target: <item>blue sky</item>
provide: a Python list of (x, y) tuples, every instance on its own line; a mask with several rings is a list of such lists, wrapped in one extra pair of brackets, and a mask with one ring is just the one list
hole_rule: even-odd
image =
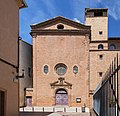
[(20, 12), (20, 35), (23, 39), (25, 41), (31, 44), (32, 44), (32, 40), (30, 34), (29, 34), (31, 30), (30, 25), (33, 24), (39, 23), (57, 16), (62, 16), (75, 21), (82, 23), (84, 23), (84, 9), (87, 8), (108, 8), (109, 12), (109, 23), (108, 28), (109, 26), (109, 31), (108, 36), (111, 37), (120, 37), (120, 0), (83, 0), (26, 0), (26, 2), (28, 6), (28, 8), (21, 9)]

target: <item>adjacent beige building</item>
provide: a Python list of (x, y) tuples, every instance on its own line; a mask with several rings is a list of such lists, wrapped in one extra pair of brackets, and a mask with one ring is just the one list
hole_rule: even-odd
[(108, 38), (108, 9), (93, 9), (85, 8), (85, 25), (81, 24), (59, 16), (55, 18), (48, 20), (44, 22), (33, 25), (31, 25), (32, 31), (31, 29), (31, 34), (33, 41), (33, 92), (31, 93), (32, 101), (32, 106), (62, 106), (77, 107), (81, 107), (84, 105), (89, 108), (92, 108), (92, 96), (97, 85), (101, 80), (109, 65), (114, 57), (119, 53), (120, 47), (120, 38)]
[(0, 116), (18, 116), (18, 110), (19, 106), (18, 99), (18, 82), (16, 81), (16, 77), (18, 74), (18, 45), (19, 21), (19, 9), (26, 6), (25, 2), (22, 0), (0, 0), (0, 18), (1, 16), (0, 23)]
[(24, 41), (20, 38), (19, 41), (19, 76), (24, 75), (20, 78), (19, 79), (19, 106), (22, 107), (28, 105), (29, 105), (27, 101), (29, 101), (31, 100), (27, 98), (31, 98), (30, 97), (26, 95), (26, 91), (28, 88), (32, 88), (33, 87), (32, 84), (32, 45)]

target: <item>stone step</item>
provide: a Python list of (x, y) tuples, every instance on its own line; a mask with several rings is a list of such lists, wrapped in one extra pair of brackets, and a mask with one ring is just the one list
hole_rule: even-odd
[[(20, 108), (20, 112), (71, 112), (74, 113), (72, 112), (76, 113), (77, 112), (82, 113), (82, 108), (80, 107), (23, 107), (25, 108)], [(85, 108), (85, 112), (89, 112), (89, 108)]]

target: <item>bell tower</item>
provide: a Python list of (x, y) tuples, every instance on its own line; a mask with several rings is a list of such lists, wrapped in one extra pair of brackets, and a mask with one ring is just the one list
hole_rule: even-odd
[(101, 80), (104, 73), (105, 68), (102, 68), (106, 66), (106, 52), (103, 52), (108, 50), (108, 9), (100, 8), (86, 8), (85, 11), (85, 25), (90, 26), (91, 26), (91, 35), (89, 47), (90, 58), (89, 63), (90, 68), (89, 81), (89, 89), (90, 101), (90, 105), (91, 109), (93, 107), (93, 103), (92, 98), (93, 100), (93, 94), (95, 89), (97, 85)]
[[(85, 11), (85, 25), (87, 25), (91, 26), (91, 43), (90, 48), (93, 49), (97, 50), (98, 49), (108, 49), (107, 40), (108, 42), (108, 9), (104, 8), (100, 8), (94, 9), (96, 8), (92, 9), (94, 8), (86, 8)], [(95, 44), (92, 44), (93, 43)], [(100, 45), (102, 46), (99, 46)]]

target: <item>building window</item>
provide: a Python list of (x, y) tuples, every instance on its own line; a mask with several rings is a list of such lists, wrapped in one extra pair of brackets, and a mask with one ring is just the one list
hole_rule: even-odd
[(103, 55), (99, 55), (99, 59), (102, 60), (103, 59)]
[(0, 116), (4, 116), (5, 114), (4, 115), (5, 109), (5, 92), (4, 92), (0, 90)]
[(101, 31), (99, 31), (99, 35), (102, 35), (103, 32)]
[(28, 67), (28, 76), (31, 77), (32, 72), (30, 67)]
[(58, 26), (57, 24), (57, 29), (64, 29), (64, 25), (60, 24)]
[(55, 66), (55, 70), (58, 75), (62, 76), (66, 73), (67, 67), (65, 64), (61, 63), (60, 63)]
[(46, 64), (44, 67), (44, 73), (47, 74), (48, 72), (48, 66)]
[(99, 77), (102, 77), (103, 75), (103, 73), (101, 72), (99, 72)]
[(113, 44), (110, 45), (110, 50), (115, 50), (116, 48), (117, 47)]
[(76, 74), (78, 73), (78, 67), (75, 65), (73, 68), (73, 73)]
[(102, 44), (99, 44), (98, 47), (99, 50), (102, 50), (104, 48)]
[(81, 98), (76, 98), (76, 103), (81, 103)]
[(103, 12), (101, 11), (95, 11), (94, 14), (95, 17), (103, 16)]

